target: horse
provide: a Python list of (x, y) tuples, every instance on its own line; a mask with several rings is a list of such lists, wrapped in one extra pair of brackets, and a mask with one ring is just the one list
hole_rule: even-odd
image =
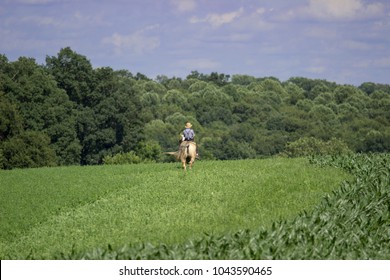
[(188, 170), (187, 169), (187, 161), (189, 164), (189, 166), (191, 170), (196, 157), (196, 143), (191, 141), (182, 141), (179, 147), (179, 151), (175, 152), (166, 152), (165, 154), (175, 155), (176, 159), (181, 161), (184, 171)]
[(196, 157), (196, 143), (191, 141), (183, 141), (180, 145), (179, 153), (179, 157), (182, 164), (184, 170), (186, 171), (187, 167), (186, 165), (188, 160), (188, 163), (191, 170)]

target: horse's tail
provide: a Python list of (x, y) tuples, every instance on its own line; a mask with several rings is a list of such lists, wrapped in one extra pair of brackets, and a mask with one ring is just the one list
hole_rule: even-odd
[(179, 158), (179, 152), (177, 151), (175, 152), (164, 152), (164, 154), (171, 155), (177, 158)]

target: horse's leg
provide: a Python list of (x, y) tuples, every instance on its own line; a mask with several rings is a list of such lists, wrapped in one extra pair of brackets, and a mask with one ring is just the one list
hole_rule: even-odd
[(186, 170), (186, 160), (182, 161), (182, 165), (185, 172)]
[(189, 164), (190, 164), (190, 168), (191, 170), (195, 159), (194, 156), (191, 156)]

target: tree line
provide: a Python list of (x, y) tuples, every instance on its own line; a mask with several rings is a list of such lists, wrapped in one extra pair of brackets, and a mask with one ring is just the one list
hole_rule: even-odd
[(116, 71), (109, 67), (93, 68), (88, 58), (67, 47), (60, 50), (57, 56), (47, 56), (45, 65), (38, 65), (33, 58), (22, 57), (12, 62), (4, 55), (0, 55), (0, 169), (6, 169), (48, 166), (100, 164), (111, 160), (118, 155), (129, 158), (131, 162), (154, 161), (158, 162), (169, 160), (161, 155), (163, 151), (175, 151), (178, 147), (179, 136), (187, 120), (193, 124), (201, 156), (205, 159), (227, 160), (265, 157), (279, 154), (296, 155), (304, 154), (309, 149), (318, 149), (322, 147), (327, 151), (378, 152), (390, 152), (390, 85), (365, 82), (359, 86), (343, 85), (324, 80), (293, 77), (283, 82), (273, 77), (259, 78), (247, 75), (228, 75), (220, 73), (203, 74), (193, 70), (186, 78), (161, 76), (151, 79), (140, 73), (134, 74), (127, 70)]

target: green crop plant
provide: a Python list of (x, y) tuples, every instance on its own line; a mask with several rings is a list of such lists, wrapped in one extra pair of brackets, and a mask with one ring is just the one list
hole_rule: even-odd
[(147, 243), (125, 245), (121, 247), (113, 248), (109, 246), (105, 248), (100, 247), (83, 253), (61, 254), (57, 258), (84, 259), (386, 259), (390, 259), (390, 154), (379, 154), (363, 155), (312, 157), (309, 161), (320, 166), (336, 166), (346, 170), (354, 175), (354, 179), (343, 183), (341, 187), (329, 194), (312, 210), (303, 212), (293, 219), (274, 222), (270, 228), (247, 229), (225, 234), (206, 234), (200, 238), (195, 238), (181, 244), (169, 245), (164, 244), (154, 245)]
[[(0, 171), (0, 205), (1, 216), (0, 259), (107, 258), (244, 258), (257, 257), (250, 252), (261, 252), (262, 241), (275, 222), (281, 220), (291, 221), (303, 210), (310, 211), (320, 202), (323, 196), (338, 188), (342, 180), (353, 178), (339, 168), (311, 165), (307, 159), (270, 158), (263, 160), (211, 161), (198, 162), (193, 170), (184, 173), (179, 163), (124, 165), (112, 165), (77, 167), (63, 167)], [(258, 236), (250, 237), (260, 228), (265, 229)], [(245, 247), (246, 242), (245, 236), (249, 237), (249, 247)]]

